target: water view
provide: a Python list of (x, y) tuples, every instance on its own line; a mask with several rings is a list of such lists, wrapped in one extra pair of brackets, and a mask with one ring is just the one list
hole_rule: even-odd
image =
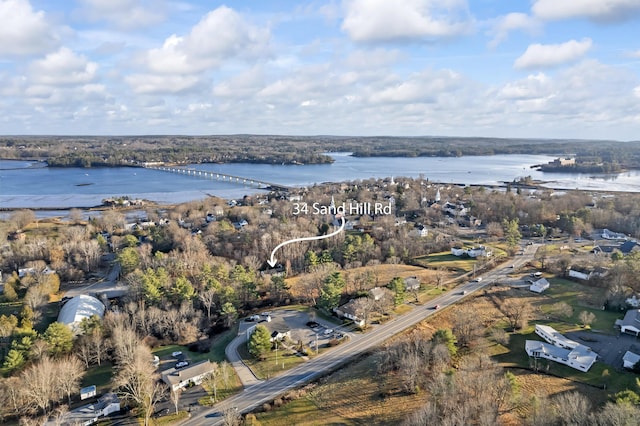
[[(331, 154), (336, 161), (332, 164), (312, 165), (274, 165), (241, 163), (223, 164), (197, 164), (188, 167), (267, 181), (288, 186), (306, 186), (324, 182), (350, 181), (374, 178), (407, 176), (416, 178), (421, 176), (430, 181), (446, 184), (473, 184), (496, 185), (526, 176), (545, 182), (545, 187), (554, 188), (640, 192), (640, 176), (637, 170), (617, 175), (595, 175), (542, 172), (529, 168), (533, 165), (545, 163), (553, 159), (549, 156), (535, 155), (504, 155), (448, 158), (434, 157), (407, 158), (387, 157), (356, 158), (343, 153)], [(0, 160), (0, 206), (4, 208), (54, 208), (87, 207), (98, 205), (106, 198), (121, 196), (146, 199), (162, 203), (175, 203), (204, 198), (211, 195), (229, 198), (260, 192), (260, 189), (233, 182), (214, 180), (139, 168), (118, 167), (114, 168), (49, 168), (40, 163)]]

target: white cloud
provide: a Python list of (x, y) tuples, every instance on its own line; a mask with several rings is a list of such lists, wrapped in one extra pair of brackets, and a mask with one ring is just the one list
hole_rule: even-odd
[(518, 69), (541, 68), (552, 67), (568, 63), (574, 62), (586, 54), (592, 45), (591, 39), (586, 38), (581, 41), (571, 40), (567, 42), (559, 44), (530, 44), (524, 54), (515, 60), (514, 67)]
[(628, 57), (640, 59), (640, 49), (637, 50), (633, 51), (627, 53)]
[(59, 37), (52, 25), (48, 22), (43, 11), (35, 12), (28, 0), (0, 0), (0, 55), (27, 55), (43, 53), (49, 50), (58, 44)]
[(614, 22), (629, 19), (633, 16), (640, 14), (640, 2), (637, 0), (535, 0), (532, 9), (533, 14), (545, 20), (555, 20), (577, 18), (586, 18), (600, 22)]
[(84, 18), (92, 22), (101, 21), (105, 21), (118, 28), (125, 29), (138, 29), (162, 22), (165, 18), (165, 0), (80, 0), (81, 6), (79, 13)]
[(550, 94), (549, 87), (550, 79), (543, 73), (539, 73), (537, 74), (528, 76), (524, 79), (505, 84), (499, 91), (499, 97), (503, 99), (515, 100), (539, 98)]
[(384, 0), (346, 0), (344, 5), (345, 9), (345, 17), (341, 29), (346, 32), (352, 40), (360, 42), (384, 42), (416, 39), (414, 40), (445, 38), (455, 36), (468, 32), (470, 25), (470, 18), (465, 0), (406, 0), (395, 2)]
[(173, 35), (166, 39), (162, 47), (150, 50), (147, 54), (146, 61), (150, 71), (158, 73), (196, 73), (212, 67), (217, 67), (222, 61), (235, 57), (250, 57), (260, 53), (268, 39), (268, 32), (249, 25), (238, 13), (231, 9), (223, 6), (208, 13), (194, 26), (189, 34), (185, 36)]
[(125, 81), (131, 86), (135, 93), (140, 94), (173, 94), (186, 92), (194, 89), (201, 82), (199, 76), (187, 75), (166, 75), (144, 74), (135, 74), (125, 77)]
[(502, 42), (507, 39), (509, 33), (516, 30), (521, 30), (530, 34), (535, 34), (539, 32), (541, 28), (541, 23), (535, 18), (523, 13), (510, 13), (496, 19), (494, 24), (489, 33), (493, 35), (493, 39), (489, 43), (491, 47), (495, 47)]
[[(138, 59), (146, 71), (128, 76), (127, 81), (137, 93), (169, 93), (180, 92), (194, 87), (198, 82), (198, 74), (218, 68), (222, 63), (234, 59), (253, 59), (268, 54), (269, 31), (248, 24), (237, 12), (227, 7), (223, 6), (208, 13), (184, 36), (172, 35), (166, 39), (161, 47), (148, 50)], [(177, 83), (176, 87), (168, 87), (164, 85), (171, 82)]]
[(634, 96), (635, 96), (640, 99), (640, 86), (638, 86), (634, 88), (633, 91)]
[(372, 103), (435, 103), (441, 95), (457, 90), (463, 85), (460, 81), (461, 77), (459, 74), (450, 70), (428, 70), (412, 75), (407, 79), (392, 85), (388, 85), (385, 89), (375, 93), (371, 97)]
[(37, 84), (50, 85), (70, 85), (81, 84), (91, 82), (95, 78), (98, 68), (98, 64), (90, 61), (84, 56), (76, 54), (68, 48), (62, 47), (58, 51), (49, 54), (43, 59), (34, 61), (29, 67), (30, 82)]

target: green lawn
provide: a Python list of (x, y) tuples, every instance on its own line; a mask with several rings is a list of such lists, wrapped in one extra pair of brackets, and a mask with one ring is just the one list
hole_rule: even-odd
[[(245, 363), (254, 373), (260, 379), (266, 379), (275, 376), (282, 372), (292, 368), (305, 362), (303, 357), (281, 348), (277, 352), (273, 350), (266, 354), (264, 360), (259, 360), (252, 356), (248, 351), (246, 345), (242, 345), (238, 347), (238, 352)], [(322, 346), (319, 348), (322, 353), (323, 348)]]
[(210, 352), (208, 354), (209, 360), (216, 362), (221, 362), (226, 360), (225, 349), (228, 344), (237, 336), (237, 330), (238, 332), (237, 325), (231, 329), (224, 332), (214, 337), (213, 340)]
[(85, 374), (80, 385), (84, 387), (96, 385), (98, 394), (104, 393), (109, 390), (113, 373), (113, 367), (110, 363), (104, 362), (99, 366), (95, 365), (90, 367)]
[(540, 309), (544, 314), (548, 313), (554, 303), (561, 302), (565, 302), (573, 308), (573, 314), (570, 318), (565, 318), (550, 325), (559, 331), (564, 332), (581, 328), (579, 316), (582, 311), (592, 312), (595, 316), (595, 320), (591, 325), (591, 329), (610, 334), (614, 333), (614, 327), (615, 320), (623, 317), (623, 314), (612, 311), (605, 311), (594, 306), (596, 301), (603, 299), (604, 293), (604, 289), (591, 287), (567, 280), (558, 278), (550, 278), (550, 287), (544, 294), (549, 298), (548, 301), (540, 305)]

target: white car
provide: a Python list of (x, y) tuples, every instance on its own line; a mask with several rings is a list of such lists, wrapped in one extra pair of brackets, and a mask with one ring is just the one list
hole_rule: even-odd
[(176, 362), (175, 368), (177, 369), (185, 367), (189, 365), (190, 364), (186, 361), (181, 361), (177, 363)]
[(324, 335), (329, 335), (333, 333), (333, 329), (328, 329), (324, 331)]
[(182, 352), (180, 351), (175, 351), (171, 354), (173, 358), (178, 357), (182, 355)]

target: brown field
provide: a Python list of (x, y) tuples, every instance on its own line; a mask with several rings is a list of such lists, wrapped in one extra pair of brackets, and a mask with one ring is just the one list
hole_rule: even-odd
[[(376, 378), (376, 364), (377, 354), (374, 353), (323, 379), (317, 385), (312, 385), (313, 389), (300, 398), (267, 412), (257, 414), (252, 424), (263, 426), (289, 424), (312, 426), (329, 424), (354, 425), (392, 425), (400, 423), (407, 415), (418, 408), (429, 396), (427, 390), (416, 395), (407, 395), (398, 391), (400, 386), (393, 377), (388, 377), (384, 388)], [(606, 401), (607, 393), (601, 389), (567, 379), (541, 374), (534, 373), (522, 368), (508, 368), (514, 374), (519, 385), (523, 404), (515, 411), (503, 414), (500, 419), (503, 425), (521, 425), (529, 410), (527, 403), (535, 396), (553, 396), (564, 392), (576, 390), (588, 397), (594, 406), (599, 406)], [(464, 306), (471, 306), (488, 326), (503, 324), (503, 317), (492, 300), (499, 292), (510, 291), (510, 297), (526, 298), (534, 307), (545, 302), (545, 297), (519, 290), (508, 290), (502, 287), (491, 287), (483, 294), (468, 299), (464, 304), (456, 305), (443, 310), (428, 320), (405, 332), (405, 334), (432, 332), (439, 328), (451, 327), (451, 319), (457, 310)], [(492, 353), (498, 345), (485, 340), (477, 346), (475, 350), (484, 350)], [(535, 320), (545, 315), (536, 308), (533, 315)]]
[[(373, 273), (375, 282), (374, 286), (384, 286), (397, 276), (404, 278), (415, 276), (420, 280), (422, 284), (434, 284), (436, 281), (435, 277), (436, 271), (419, 267), (407, 265), (381, 264), (382, 265), (369, 266), (350, 269), (341, 271), (343, 274), (347, 283), (352, 282), (354, 278), (369, 271)], [(294, 297), (301, 297), (304, 290), (297, 285), (303, 276), (297, 276), (286, 279), (290, 287), (290, 291)], [(454, 273), (446, 273), (443, 280), (445, 282), (454, 277)]]

